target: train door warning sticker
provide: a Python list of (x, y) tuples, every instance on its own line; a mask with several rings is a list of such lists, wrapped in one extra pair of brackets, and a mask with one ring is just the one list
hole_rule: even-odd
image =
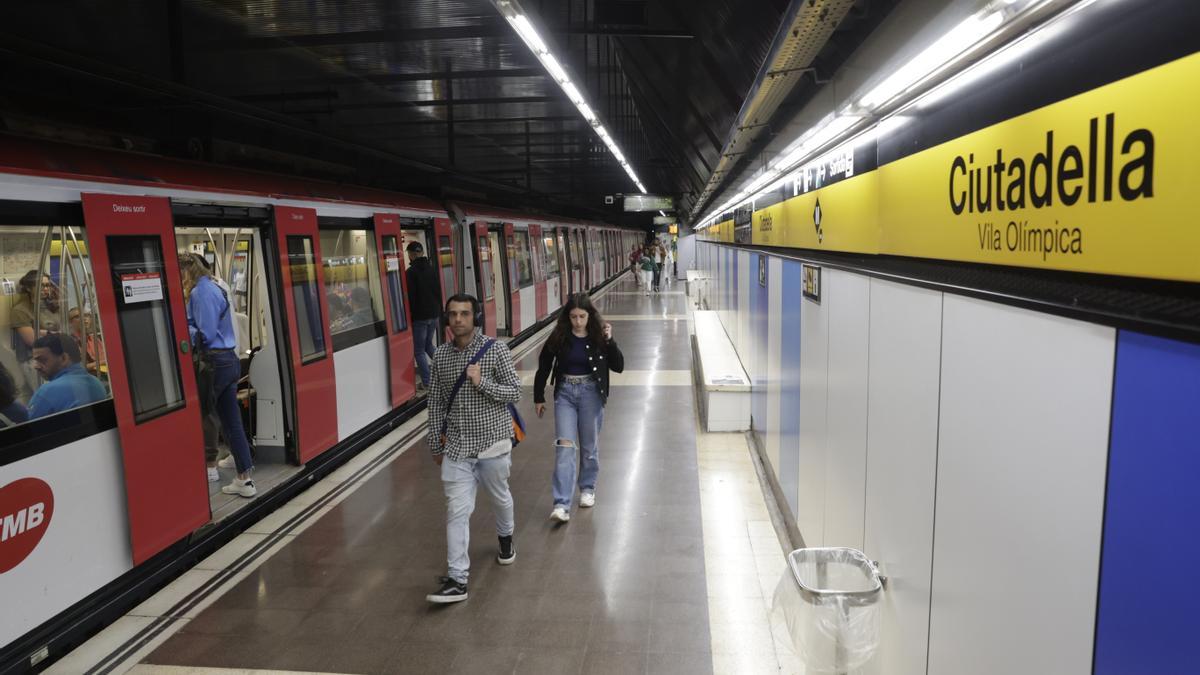
[(125, 304), (163, 300), (162, 282), (160, 273), (141, 273), (137, 274), (125, 274), (120, 277)]

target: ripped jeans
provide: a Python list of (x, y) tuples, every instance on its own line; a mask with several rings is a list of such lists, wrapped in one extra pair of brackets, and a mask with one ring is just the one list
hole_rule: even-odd
[[(580, 383), (562, 381), (554, 403), (556, 446), (556, 463), (552, 483), (554, 506), (571, 507), (576, 484), (582, 493), (594, 491), (599, 468), (598, 439), (603, 420), (603, 405), (597, 384), (593, 379)], [(576, 478), (577, 457), (579, 466), (577, 483)]]

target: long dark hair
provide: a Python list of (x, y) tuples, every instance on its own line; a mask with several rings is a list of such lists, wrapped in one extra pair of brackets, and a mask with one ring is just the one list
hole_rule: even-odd
[(590, 297), (583, 292), (570, 295), (559, 316), (552, 332), (547, 340), (545, 348), (556, 354), (560, 353), (572, 333), (572, 329), (569, 315), (572, 310), (579, 309), (587, 311), (589, 316), (587, 326), (588, 339), (597, 350), (604, 347), (603, 322), (601, 315), (591, 302)]

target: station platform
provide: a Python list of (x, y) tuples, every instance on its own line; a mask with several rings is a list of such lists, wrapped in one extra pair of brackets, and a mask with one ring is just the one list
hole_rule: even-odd
[(665, 285), (663, 293), (646, 295), (627, 274), (595, 298), (626, 358), (626, 372), (613, 375), (600, 446), (601, 468), (594, 509), (573, 508), (569, 524), (550, 521), (554, 431), (552, 407), (541, 420), (534, 413), (531, 387), (538, 351), (549, 330), (513, 350), (526, 389), (520, 405), (529, 437), (515, 450), (510, 485), (515, 499), (517, 562), (504, 568), (495, 563), (496, 537), (487, 498), (479, 497), (472, 521), (470, 598), (463, 603), (435, 607), (424, 600), (445, 572), (445, 505), (438, 471), (424, 442), (424, 412), (265, 519), (62, 660), (49, 672), (174, 673), (283, 671), (316, 673), (802, 673), (770, 611), (772, 594), (784, 569), (784, 550), (744, 433), (702, 433), (697, 421), (689, 341), (692, 309), (681, 282)]

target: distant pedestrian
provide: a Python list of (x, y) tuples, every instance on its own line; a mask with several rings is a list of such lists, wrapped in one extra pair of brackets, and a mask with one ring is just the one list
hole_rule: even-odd
[(440, 466), (447, 507), (446, 529), (448, 574), (440, 580), (440, 588), (426, 597), (429, 602), (442, 604), (466, 601), (469, 566), (469, 520), (474, 509), (477, 488), (481, 486), (490, 498), (499, 540), (498, 564), (512, 564), (517, 556), (512, 536), (515, 529), (513, 501), (508, 483), (511, 467), (513, 421), (506, 404), (519, 402), (521, 394), (520, 380), (507, 346), (485, 336), (479, 330), (482, 304), (470, 294), (456, 294), (446, 304), (445, 318), (453, 339), (435, 349), (428, 396), (428, 443), (435, 462)]
[(666, 255), (664, 247), (660, 243), (656, 243), (653, 249), (654, 253), (654, 260), (655, 264), (653, 278), (653, 285), (655, 293), (660, 292), (662, 274), (666, 260)]
[(635, 245), (632, 249), (629, 257), (630, 265), (630, 269), (633, 275), (635, 287), (639, 285), (640, 276), (639, 271), (639, 261), (641, 257), (641, 247)]
[(654, 276), (655, 264), (652, 256), (650, 247), (642, 248), (639, 264), (642, 282), (643, 287), (646, 295), (649, 295), (652, 287), (652, 280)]
[(540, 419), (545, 411), (544, 392), (548, 377), (552, 376), (554, 387), (554, 403), (556, 464), (552, 480), (553, 508), (550, 519), (567, 523), (576, 486), (580, 492), (580, 507), (594, 506), (599, 464), (598, 440), (603, 420), (603, 410), (609, 394), (609, 373), (624, 371), (623, 355), (612, 337), (612, 324), (605, 323), (585, 293), (571, 295), (559, 316), (557, 324), (541, 350), (534, 385), (535, 411)]
[(415, 241), (408, 244), (406, 248), (410, 263), (407, 274), (409, 304), (413, 322), (414, 351), (422, 386), (428, 388), (430, 384), (430, 374), (429, 359), (433, 357), (435, 349), (435, 337), (439, 329), (439, 314), (441, 309), (438, 280), (429, 258), (425, 254), (421, 243)]

